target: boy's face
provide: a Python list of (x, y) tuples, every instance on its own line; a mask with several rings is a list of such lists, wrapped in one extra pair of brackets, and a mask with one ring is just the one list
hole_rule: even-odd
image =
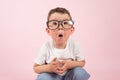
[[(70, 35), (74, 32), (74, 27), (68, 29), (64, 29), (62, 25), (60, 24), (57, 29), (52, 29), (52, 30), (47, 27), (46, 30), (46, 31), (52, 38), (54, 42), (59, 44), (60, 43), (65, 43), (68, 39)], [(70, 20), (71, 20), (69, 15), (68, 14), (54, 13), (50, 15), (49, 20), (49, 21), (53, 20), (58, 21), (66, 21), (67, 19), (67, 21)], [(55, 23), (54, 22), (54, 24), (55, 24)]]

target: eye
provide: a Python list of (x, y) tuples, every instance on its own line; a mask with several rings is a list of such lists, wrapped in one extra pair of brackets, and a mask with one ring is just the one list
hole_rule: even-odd
[(64, 25), (68, 25), (70, 23), (68, 21), (64, 21), (63, 24)]
[(58, 25), (58, 23), (56, 22), (51, 23), (54, 25)]

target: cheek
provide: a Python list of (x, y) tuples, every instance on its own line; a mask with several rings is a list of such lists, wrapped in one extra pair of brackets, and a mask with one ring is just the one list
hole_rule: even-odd
[(65, 33), (65, 37), (67, 38), (72, 34), (69, 33)]
[(66, 33), (68, 36), (72, 34), (72, 31), (70, 30)]
[(56, 35), (56, 32), (52, 32), (49, 34), (53, 37), (57, 36)]

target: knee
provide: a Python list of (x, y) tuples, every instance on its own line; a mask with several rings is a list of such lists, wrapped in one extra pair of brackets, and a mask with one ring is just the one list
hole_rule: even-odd
[(42, 73), (38, 75), (36, 80), (53, 80), (51, 75), (48, 73)]
[(74, 77), (76, 77), (80, 79), (87, 80), (88, 80), (89, 76), (90, 77), (89, 73), (86, 72), (86, 70), (80, 67), (77, 67), (73, 69), (74, 75)]

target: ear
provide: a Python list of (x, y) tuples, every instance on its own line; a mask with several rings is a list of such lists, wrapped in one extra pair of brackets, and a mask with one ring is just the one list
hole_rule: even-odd
[(46, 32), (49, 33), (49, 29), (47, 28), (46, 27)]
[(50, 31), (47, 27), (46, 30), (46, 31), (48, 35), (50, 35)]
[(71, 30), (71, 35), (75, 30), (74, 26)]

